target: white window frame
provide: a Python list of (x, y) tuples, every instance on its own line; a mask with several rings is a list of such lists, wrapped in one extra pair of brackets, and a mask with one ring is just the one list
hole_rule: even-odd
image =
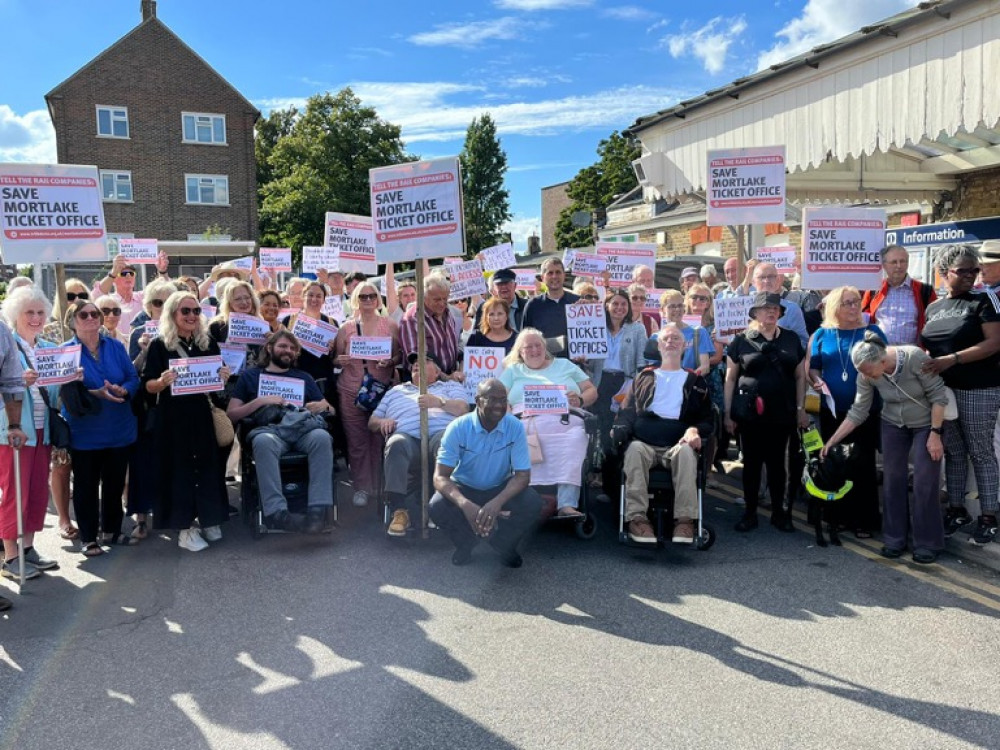
[[(95, 105), (96, 132), (98, 138), (121, 139), (130, 139), (130, 126), (128, 112), (128, 108), (124, 106), (102, 105)], [(118, 135), (114, 134), (114, 125), (116, 121), (115, 111), (123, 111), (125, 115), (124, 119), (126, 135)], [(108, 111), (110, 120), (111, 132), (106, 134), (101, 132), (100, 115), (103, 110)], [(117, 118), (119, 122), (121, 118)]]
[[(194, 174), (185, 174), (185, 204), (190, 205), (219, 206), (229, 206), (229, 186), (228, 175)], [(200, 200), (201, 192), (201, 188), (207, 187), (206, 180), (213, 180), (213, 190), (218, 190), (218, 181), (225, 180), (226, 202), (215, 201), (211, 202)], [(199, 200), (191, 201), (188, 191), (189, 181), (193, 179), (198, 180), (198, 192)]]
[[(134, 185), (132, 181), (132, 173), (128, 170), (99, 170), (99, 174), (101, 182), (102, 198), (102, 202), (109, 203), (134, 203)], [(117, 185), (120, 180), (128, 182), (130, 198), (124, 199), (117, 197)], [(113, 181), (112, 188), (113, 186), (112, 197), (107, 197), (104, 193), (104, 181), (105, 177), (111, 177)], [(124, 176), (128, 180), (121, 180)]]
[[(226, 116), (224, 114), (195, 112), (182, 112), (182, 143), (196, 145), (219, 146), (226, 146), (228, 143)], [(205, 141), (197, 138), (199, 124), (207, 124), (213, 140)], [(194, 118), (195, 138), (191, 139), (187, 138), (185, 130), (185, 120), (189, 117)], [(221, 120), (222, 124), (223, 141), (219, 141), (215, 140), (215, 120)], [(208, 122), (200, 123), (199, 120)]]

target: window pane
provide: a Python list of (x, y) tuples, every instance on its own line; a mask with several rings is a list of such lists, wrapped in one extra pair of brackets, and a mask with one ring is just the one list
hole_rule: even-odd
[(98, 134), (103, 135), (112, 135), (111, 120), (111, 114), (109, 110), (105, 109), (98, 109)]
[(199, 195), (198, 182), (197, 178), (187, 178), (187, 201), (190, 203), (195, 203), (199, 202)]
[(128, 127), (127, 120), (123, 120), (115, 119), (113, 123), (113, 134), (118, 137), (128, 137)]
[(216, 189), (215, 202), (221, 204), (228, 204), (228, 178), (219, 178), (216, 182)]
[(226, 142), (224, 118), (219, 117), (217, 118), (213, 118), (213, 128), (214, 142), (219, 143), (224, 143)]
[(114, 180), (114, 175), (110, 174), (102, 174), (101, 178), (103, 199), (113, 199), (115, 195)]
[(183, 118), (183, 139), (188, 141), (195, 140), (195, 132), (194, 117), (186, 114)]
[(132, 201), (132, 188), (130, 175), (121, 174), (117, 176), (117, 199), (123, 201)]
[(199, 118), (197, 129), (197, 141), (204, 143), (211, 143), (211, 134), (210, 123), (204, 118)]
[(200, 191), (200, 202), (209, 204), (214, 203), (214, 186), (209, 180), (209, 184), (202, 184)]

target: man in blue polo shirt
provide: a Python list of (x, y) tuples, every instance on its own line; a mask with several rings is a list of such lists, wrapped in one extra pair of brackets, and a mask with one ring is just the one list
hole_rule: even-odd
[[(566, 306), (581, 300), (579, 296), (564, 289), (565, 271), (562, 261), (558, 258), (548, 258), (541, 264), (541, 273), (547, 288), (547, 293), (535, 297), (527, 302), (522, 318), (522, 329), (531, 327), (540, 330), (546, 339), (561, 337), (565, 340), (567, 333)], [(568, 359), (568, 343), (558, 355)]]
[(453, 421), (445, 431), (438, 455), (434, 478), (435, 494), (430, 502), (430, 514), (435, 523), (447, 533), (457, 548), (451, 559), (454, 565), (465, 565), (471, 561), (473, 549), (479, 538), (487, 538), (508, 567), (519, 568), (523, 561), (516, 548), (521, 538), (539, 522), (542, 504), (541, 498), (529, 486), (531, 463), (526, 437), (521, 423), (508, 413), (506, 389), (498, 379), (486, 379), (477, 388), (476, 410)]

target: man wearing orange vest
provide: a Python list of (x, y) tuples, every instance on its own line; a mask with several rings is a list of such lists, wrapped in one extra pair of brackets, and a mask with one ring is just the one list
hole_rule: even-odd
[(872, 324), (877, 323), (885, 333), (890, 345), (916, 344), (918, 336), (924, 325), (926, 307), (937, 298), (932, 286), (913, 279), (908, 274), (909, 254), (901, 246), (891, 245), (880, 251), (885, 278), (878, 292), (865, 291), (862, 301), (862, 310), (870, 314)]

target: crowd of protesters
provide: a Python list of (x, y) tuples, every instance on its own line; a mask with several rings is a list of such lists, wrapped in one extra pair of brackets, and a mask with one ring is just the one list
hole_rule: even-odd
[[(668, 351), (672, 363), (702, 379), (717, 416), (715, 454), (707, 462), (723, 472), (731, 439), (741, 451), (745, 511), (735, 530), (752, 532), (766, 486), (774, 527), (789, 532), (803, 468), (796, 430), (807, 426), (806, 390), (822, 392), (818, 426), (829, 444), (853, 442), (852, 488), (834, 522), (864, 538), (884, 530), (884, 556), (902, 555), (912, 528), (915, 561), (932, 562), (949, 534), (975, 521), (970, 540), (979, 545), (992, 542), (997, 529), (1000, 378), (1000, 241), (945, 247), (936, 258), (944, 295), (908, 276), (906, 250), (891, 246), (882, 251), (885, 280), (879, 289), (795, 290), (771, 264), (726, 260), (721, 282), (714, 266), (683, 269), (678, 284), (647, 304), (656, 283), (652, 269), (637, 265), (626, 288), (581, 277), (571, 291), (562, 261), (546, 259), (535, 288), (520, 291), (512, 269), (492, 273), (486, 298), (451, 299), (447, 274), (434, 271), (423, 281), (428, 397), (415, 388), (419, 322), (414, 283), (397, 281), (390, 265), (380, 284), (361, 275), (320, 271), (315, 279), (293, 278), (279, 286), (271, 277), (224, 262), (204, 279), (170, 277), (169, 259), (161, 252), (154, 279), (137, 291), (136, 268), (118, 255), (107, 273), (89, 286), (78, 278), (65, 281), (62, 320), (52, 319), (53, 302), (27, 278), (10, 284), (0, 327), (0, 525), (4, 576), (32, 578), (58, 565), (35, 546), (52, 495), (60, 534), (89, 558), (138, 543), (155, 530), (171, 533), (182, 548), (196, 552), (220, 540), (231, 510), (226, 489), (238, 447), (219, 446), (215, 420), (235, 397), (238, 415), (255, 396), (226, 365), (218, 373), (225, 388), (211, 394), (174, 395), (171, 359), (217, 355), (229, 341), (231, 315), (258, 317), (295, 346), (245, 345), (247, 367), (261, 360), (306, 373), (316, 384), (314, 403), (337, 418), (333, 441), (346, 460), (355, 505), (364, 506), (383, 490), (393, 514), (388, 532), (399, 537), (411, 526), (406, 498), (412, 491), (420, 409), (429, 410), (442, 462), (457, 450), (446, 430), (514, 430), (498, 405), (501, 392), (508, 412), (520, 417), (526, 385), (565, 387), (572, 417), (537, 415), (518, 422), (531, 452), (529, 469), (516, 446), (510, 464), (519, 480), (508, 494), (533, 508), (526, 484), (556, 486), (555, 515), (579, 518), (582, 483), (608, 496), (618, 495), (621, 461), (609, 439), (614, 415), (636, 377)], [(566, 307), (595, 301), (605, 305), (608, 355), (598, 360), (569, 359)], [(462, 353), (466, 346), (499, 347), (506, 353), (504, 372), (467, 397), (482, 424), (464, 419)], [(61, 387), (37, 385), (36, 353), (65, 342), (81, 345), (78, 379)], [(444, 496), (465, 513), (460, 486), (476, 494), (472, 456), (465, 456), (436, 479), (434, 508), (446, 526), (461, 518), (441, 505)], [(747, 329), (724, 343), (716, 336), (714, 304), (736, 296), (752, 297)], [(303, 318), (338, 326), (325, 354), (303, 350), (288, 333)], [(581, 473), (589, 441), (576, 409), (596, 412), (605, 460), (587, 477)], [(391, 353), (377, 360), (351, 356), (353, 337), (392, 339)], [(473, 530), (492, 529), (497, 510), (487, 498), (464, 514)], [(374, 381), (390, 394), (376, 411), (358, 397)], [(644, 518), (626, 519), (632, 541), (648, 543), (653, 532)], [(981, 508), (975, 520), (965, 508), (970, 463)], [(23, 534), (18, 538), (13, 463), (20, 465)], [(880, 446), (886, 457), (885, 496), (880, 506), (875, 457)], [(457, 565), (469, 559), (467, 533), (453, 530)], [(912, 446), (917, 480), (912, 501), (907, 492), (906, 463)], [(947, 509), (938, 507), (941, 462), (946, 466)], [(660, 329), (671, 328), (681, 345), (657, 346)], [(506, 562), (520, 565), (513, 539), (501, 552)], [(691, 519), (684, 519), (673, 539), (686, 542)], [(383, 482), (383, 456), (393, 470), (392, 482)], [(945, 420), (949, 401), (959, 417)]]

